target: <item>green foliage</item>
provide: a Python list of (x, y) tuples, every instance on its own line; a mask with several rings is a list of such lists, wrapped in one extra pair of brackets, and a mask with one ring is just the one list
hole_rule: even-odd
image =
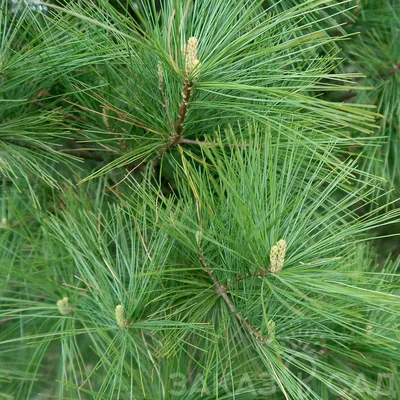
[[(396, 1), (374, 1), (367, 4), (360, 11), (352, 29), (362, 32), (356, 40), (349, 44), (347, 50), (356, 69), (366, 75), (365, 84), (373, 86), (375, 91), (367, 94), (363, 93), (357, 100), (365, 103), (376, 104), (379, 112), (382, 116), (380, 120), (380, 132), (385, 138), (384, 143), (374, 151), (369, 150), (370, 161), (368, 166), (374, 173), (386, 177), (390, 184), (398, 188), (400, 183), (399, 154), (400, 145), (399, 141), (400, 111), (400, 80), (398, 72), (400, 68), (400, 45), (399, 41), (400, 27), (400, 4)], [(375, 12), (378, 8), (379, 13)]]
[(399, 391), (400, 335), (398, 228), (400, 224), (398, 201), (399, 54), (398, 37), (400, 10), (396, 0), (342, 1), (319, 0), (270, 2), (251, 0), (80, 1), (63, 4), (0, 1), (0, 165), (1, 179), (0, 219), (0, 399), (164, 399), (169, 400), (226, 399), (394, 399)]

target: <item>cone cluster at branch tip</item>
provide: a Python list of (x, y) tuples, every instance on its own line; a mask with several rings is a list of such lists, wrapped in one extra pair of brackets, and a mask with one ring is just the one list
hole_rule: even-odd
[(187, 77), (191, 74), (196, 67), (200, 65), (200, 63), (197, 57), (198, 40), (196, 37), (192, 37), (188, 40), (187, 44), (184, 44), (181, 49), (184, 54), (185, 60), (185, 72)]
[(282, 239), (278, 241), (276, 245), (272, 246), (271, 250), (270, 251), (270, 267), (269, 271), (274, 274), (277, 274), (281, 272), (284, 262), (286, 254), (286, 249), (287, 245), (285, 240)]
[(68, 297), (64, 297), (63, 299), (57, 301), (57, 306), (60, 314), (64, 315), (68, 314), (72, 311), (69, 304), (69, 299)]
[(115, 311), (117, 325), (121, 328), (125, 328), (127, 326), (127, 322), (125, 318), (124, 311), (124, 309), (122, 305), (117, 305)]

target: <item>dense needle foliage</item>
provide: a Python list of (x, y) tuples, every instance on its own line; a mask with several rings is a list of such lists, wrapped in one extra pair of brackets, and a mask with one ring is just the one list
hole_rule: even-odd
[(237, 0), (148, 0), (41, 2), (34, 0), (0, 0), (0, 253), (0, 398), (17, 400), (68, 399), (152, 399), (157, 400), (244, 399), (395, 399), (400, 391), (400, 259), (398, 246), (400, 177), (400, 3), (396, 0), (285, 0), (277, 1)]

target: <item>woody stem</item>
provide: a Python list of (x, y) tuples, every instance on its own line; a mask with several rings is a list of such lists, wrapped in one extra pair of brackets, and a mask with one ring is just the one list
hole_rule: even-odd
[(182, 100), (182, 102), (179, 109), (178, 120), (177, 124), (176, 135), (178, 137), (178, 141), (182, 136), (183, 132), (183, 125), (187, 115), (188, 102), (189, 102), (191, 95), (191, 91), (193, 83), (188, 79), (186, 79), (183, 91)]
[(187, 115), (188, 103), (190, 99), (192, 87), (194, 82), (188, 79), (190, 78), (186, 78), (182, 94), (182, 101), (179, 108), (177, 125), (176, 130), (170, 137), (167, 145), (160, 150), (157, 156), (157, 160), (161, 158), (165, 152), (169, 150), (182, 141), (182, 137), (184, 128), (184, 123)]
[(214, 284), (217, 292), (223, 299), (232, 313), (234, 314), (236, 318), (248, 332), (252, 335), (259, 341), (263, 343), (270, 343), (270, 340), (266, 338), (260, 333), (258, 329), (254, 327), (240, 314), (231, 300), (229, 296), (226, 288), (218, 282), (212, 271), (208, 265), (206, 260), (204, 256), (203, 249), (199, 246), (199, 257), (204, 269), (210, 277)]

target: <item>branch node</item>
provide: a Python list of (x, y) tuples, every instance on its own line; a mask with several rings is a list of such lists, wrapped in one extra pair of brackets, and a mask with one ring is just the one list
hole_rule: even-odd
[(207, 273), (213, 282), (215, 286), (217, 292), (223, 299), (229, 308), (236, 318), (248, 332), (252, 335), (260, 342), (267, 344), (271, 343), (271, 340), (264, 337), (259, 330), (251, 325), (247, 320), (247, 318), (243, 317), (236, 308), (229, 296), (227, 290), (223, 285), (219, 283), (210, 267), (209, 266), (205, 258), (202, 246), (201, 247), (202, 235), (201, 231), (196, 232), (196, 239), (198, 247), (199, 257), (201, 263), (204, 269)]

